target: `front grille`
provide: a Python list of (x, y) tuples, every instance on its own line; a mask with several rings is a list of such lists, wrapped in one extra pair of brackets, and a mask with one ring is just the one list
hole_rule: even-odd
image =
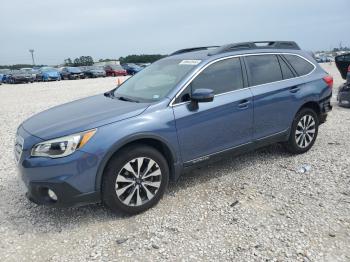
[(18, 163), (21, 157), (21, 156), (23, 149), (24, 140), (20, 135), (16, 135), (15, 143), (14, 147), (14, 151), (15, 159), (16, 163)]

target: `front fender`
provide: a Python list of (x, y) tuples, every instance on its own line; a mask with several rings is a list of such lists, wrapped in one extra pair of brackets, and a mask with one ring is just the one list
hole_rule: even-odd
[(97, 190), (100, 189), (103, 171), (108, 161), (114, 153), (124, 146), (132, 142), (142, 139), (153, 139), (158, 141), (165, 145), (172, 157), (175, 167), (170, 167), (175, 169), (175, 177), (178, 177), (182, 162), (179, 147), (174, 117), (172, 110), (172, 108), (154, 108), (146, 111), (140, 115), (133, 117), (124, 120), (99, 127), (95, 135), (81, 150), (94, 154), (99, 158), (99, 162), (95, 185)]
[(178, 159), (176, 152), (176, 151), (169, 141), (168, 142), (165, 138), (153, 133), (137, 133), (139, 134), (134, 134), (124, 138), (121, 140), (116, 142), (115, 144), (111, 146), (107, 153), (105, 154), (100, 162), (97, 172), (96, 177), (96, 181), (95, 185), (97, 192), (101, 188), (102, 182), (103, 173), (106, 166), (108, 162), (115, 152), (116, 152), (126, 145), (135, 142), (139, 141), (143, 139), (151, 139), (156, 140), (163, 143), (163, 144), (167, 146), (167, 147), (171, 153), (172, 158), (174, 161), (174, 165), (176, 165), (174, 172), (175, 172), (175, 176), (176, 178), (180, 175), (178, 175), (181, 171), (179, 170)]

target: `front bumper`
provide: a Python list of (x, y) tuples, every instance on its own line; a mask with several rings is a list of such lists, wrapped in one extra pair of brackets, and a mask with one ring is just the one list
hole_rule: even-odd
[(102, 73), (93, 73), (92, 76), (95, 77), (103, 77), (107, 75), (103, 73)]
[(60, 79), (60, 77), (58, 76), (48, 76), (47, 79), (49, 81), (56, 81)]
[[(41, 205), (48, 205), (56, 207), (73, 207), (80, 206), (93, 203), (97, 203), (100, 201), (100, 197), (99, 193), (95, 192), (86, 193), (82, 193), (78, 190), (70, 185), (69, 183), (63, 182), (59, 180), (54, 180), (52, 181), (40, 181), (30, 182), (27, 188), (26, 197), (31, 201), (36, 204)], [(56, 195), (57, 199), (53, 200), (49, 195), (48, 190), (52, 190)]]
[[(24, 183), (26, 192), (24, 192), (29, 200), (40, 205), (47, 205), (55, 207), (71, 207), (100, 202), (100, 192), (95, 190), (95, 185), (98, 162), (98, 158), (95, 155), (83, 152), (78, 150), (71, 155), (66, 157), (53, 159), (41, 157), (30, 157), (30, 151), (33, 145), (42, 141), (31, 135), (21, 127), (18, 129), (18, 135), (23, 138), (23, 149), (18, 160), (18, 169), (20, 177)], [(50, 198), (48, 192), (49, 188), (57, 195), (57, 200)]]
[(28, 83), (33, 81), (33, 79), (31, 78), (13, 78), (14, 83)]
[(82, 79), (85, 77), (84, 74), (70, 74), (69, 77), (71, 80)]

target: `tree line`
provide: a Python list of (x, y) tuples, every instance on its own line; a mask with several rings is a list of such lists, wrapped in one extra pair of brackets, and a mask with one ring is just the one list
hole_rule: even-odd
[[(155, 54), (143, 54), (139, 55), (133, 54), (134, 55), (130, 55), (123, 57), (121, 57), (118, 59), (109, 58), (105, 59), (99, 59), (99, 62), (105, 62), (119, 60), (120, 64), (131, 63), (152, 63), (166, 56), (167, 55)], [(90, 56), (79, 56), (81, 57), (73, 58), (66, 58), (64, 61), (64, 66), (90, 66), (94, 64), (94, 59)], [(23, 68), (31, 68), (34, 66), (31, 64), (16, 64), (14, 65), (0, 65), (0, 69), (8, 68), (13, 70)], [(35, 65), (35, 67), (40, 67), (46, 65)]]
[(64, 65), (67, 66), (90, 66), (94, 64), (93, 58), (90, 56), (81, 56), (77, 58), (76, 58), (73, 60), (70, 58), (65, 59), (64, 61)]

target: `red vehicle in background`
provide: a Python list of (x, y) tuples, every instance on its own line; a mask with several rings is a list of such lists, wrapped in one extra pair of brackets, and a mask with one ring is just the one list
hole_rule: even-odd
[(127, 72), (122, 66), (118, 65), (107, 65), (103, 67), (106, 72), (106, 76), (126, 76), (127, 74)]

